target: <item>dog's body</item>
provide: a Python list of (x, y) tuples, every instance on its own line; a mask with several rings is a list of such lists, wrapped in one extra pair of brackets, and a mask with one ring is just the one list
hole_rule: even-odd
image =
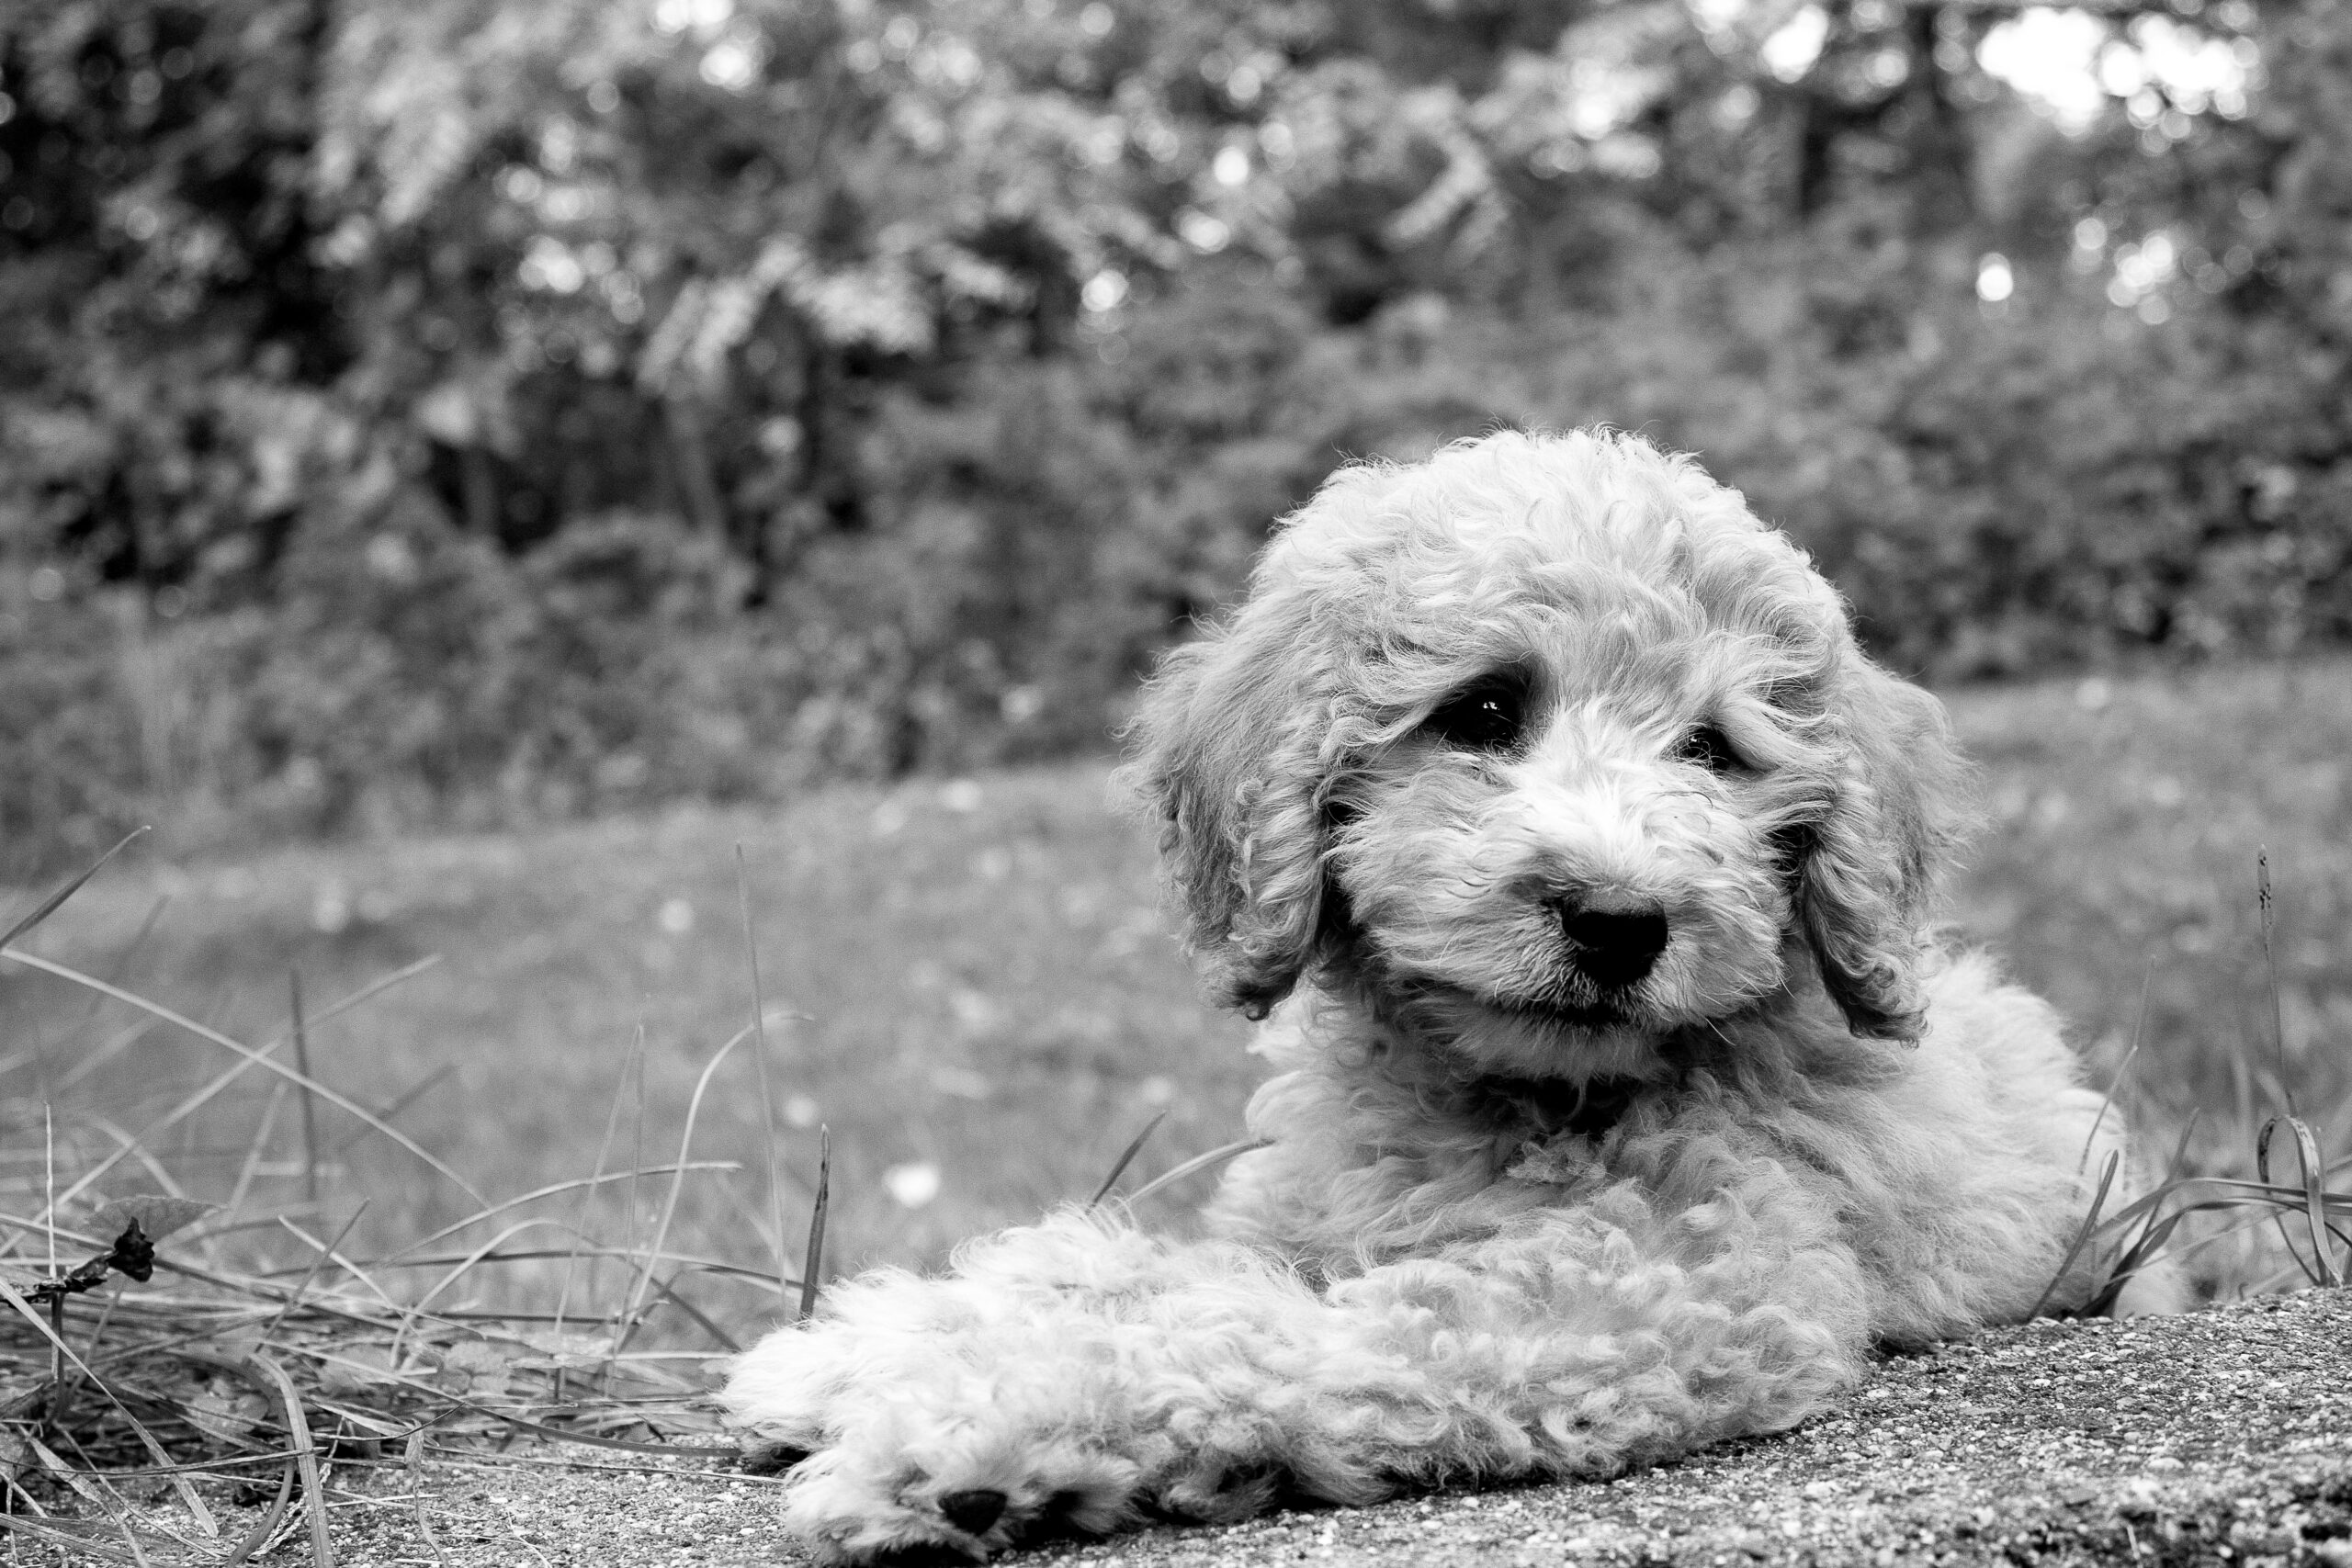
[(1163, 853), (1198, 952), (1225, 998), (1270, 1017), (1257, 1048), (1280, 1068), (1250, 1108), (1257, 1147), (1228, 1168), (1204, 1243), (1155, 1241), (1118, 1219), (1069, 1213), (968, 1246), (945, 1279), (884, 1270), (832, 1288), (818, 1321), (773, 1334), (740, 1360), (724, 1396), (752, 1446), (797, 1461), (786, 1494), (786, 1520), (822, 1555), (854, 1559), (930, 1545), (982, 1555), (1037, 1529), (1113, 1529), (1153, 1512), (1220, 1519), (1253, 1513), (1283, 1488), (1349, 1503), (1446, 1479), (1597, 1475), (1804, 1419), (1856, 1380), (1872, 1343), (1930, 1341), (2090, 1293), (2088, 1259), (2053, 1284), (2098, 1173), (2124, 1134), (2086, 1089), (2046, 1006), (1928, 935), (1934, 881), (1967, 823), (1941, 708), (1857, 651), (1837, 597), (1795, 548), (1693, 467), (1624, 436), (1497, 434), (1414, 468), (1344, 470), (1276, 538), (1231, 623), (1173, 656), (1147, 699), (1131, 777), (1161, 815)]

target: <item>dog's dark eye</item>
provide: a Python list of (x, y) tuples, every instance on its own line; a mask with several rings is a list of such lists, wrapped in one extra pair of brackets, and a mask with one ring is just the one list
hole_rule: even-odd
[(1525, 694), (1515, 682), (1491, 681), (1476, 685), (1446, 700), (1426, 718), (1421, 728), (1450, 745), (1474, 750), (1496, 750), (1513, 746), (1523, 733)]
[(1715, 773), (1726, 773), (1740, 769), (1744, 764), (1723, 732), (1713, 726), (1701, 726), (1685, 737), (1677, 749), (1676, 755), (1679, 761), (1693, 763)]

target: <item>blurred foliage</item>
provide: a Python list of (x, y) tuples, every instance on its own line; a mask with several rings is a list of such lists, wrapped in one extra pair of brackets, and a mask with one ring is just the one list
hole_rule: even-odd
[[(1947, 0), (17, 0), (0, 18), (0, 873), (25, 874), (146, 815), (251, 832), (561, 816), (640, 799), (768, 796), (813, 777), (967, 765), (1097, 744), (1150, 654), (1236, 590), (1264, 529), (1348, 455), (1412, 456), (1498, 423), (1618, 423), (1694, 451), (1816, 553), (1889, 658), (1942, 677), (2340, 642), (2351, 634), (2352, 11), (2337, 0), (2180, 0), (2069, 11)], [(2072, 99), (2031, 99), (1998, 64), (2073, 39)]]

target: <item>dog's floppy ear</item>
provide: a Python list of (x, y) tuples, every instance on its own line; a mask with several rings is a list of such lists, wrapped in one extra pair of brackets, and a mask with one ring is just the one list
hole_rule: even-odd
[(1937, 880), (1966, 831), (1966, 770), (1954, 747), (1942, 705), (1928, 693), (1884, 671), (1849, 646), (1831, 691), (1830, 718), (1840, 763), (1826, 814), (1813, 824), (1796, 874), (1795, 910), (1829, 995), (1840, 1006), (1854, 1035), (1916, 1041), (1926, 1022), (1923, 964), (1930, 946), (1928, 928)]
[(1324, 912), (1325, 780), (1330, 702), (1313, 689), (1318, 639), (1301, 593), (1260, 592), (1226, 628), (1169, 652), (1147, 690), (1129, 732), (1130, 760), (1123, 777), (1159, 818), (1162, 869), (1187, 918), (1187, 938), (1220, 999), (1259, 1018), (1287, 995), (1314, 959)]

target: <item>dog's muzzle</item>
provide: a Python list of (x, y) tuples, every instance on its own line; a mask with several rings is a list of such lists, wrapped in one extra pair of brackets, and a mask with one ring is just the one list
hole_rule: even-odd
[(1638, 983), (1647, 976), (1670, 940), (1668, 921), (1656, 908), (1601, 908), (1572, 897), (1556, 901), (1564, 935), (1569, 942), (1571, 961), (1579, 973), (1603, 992), (1621, 990)]

